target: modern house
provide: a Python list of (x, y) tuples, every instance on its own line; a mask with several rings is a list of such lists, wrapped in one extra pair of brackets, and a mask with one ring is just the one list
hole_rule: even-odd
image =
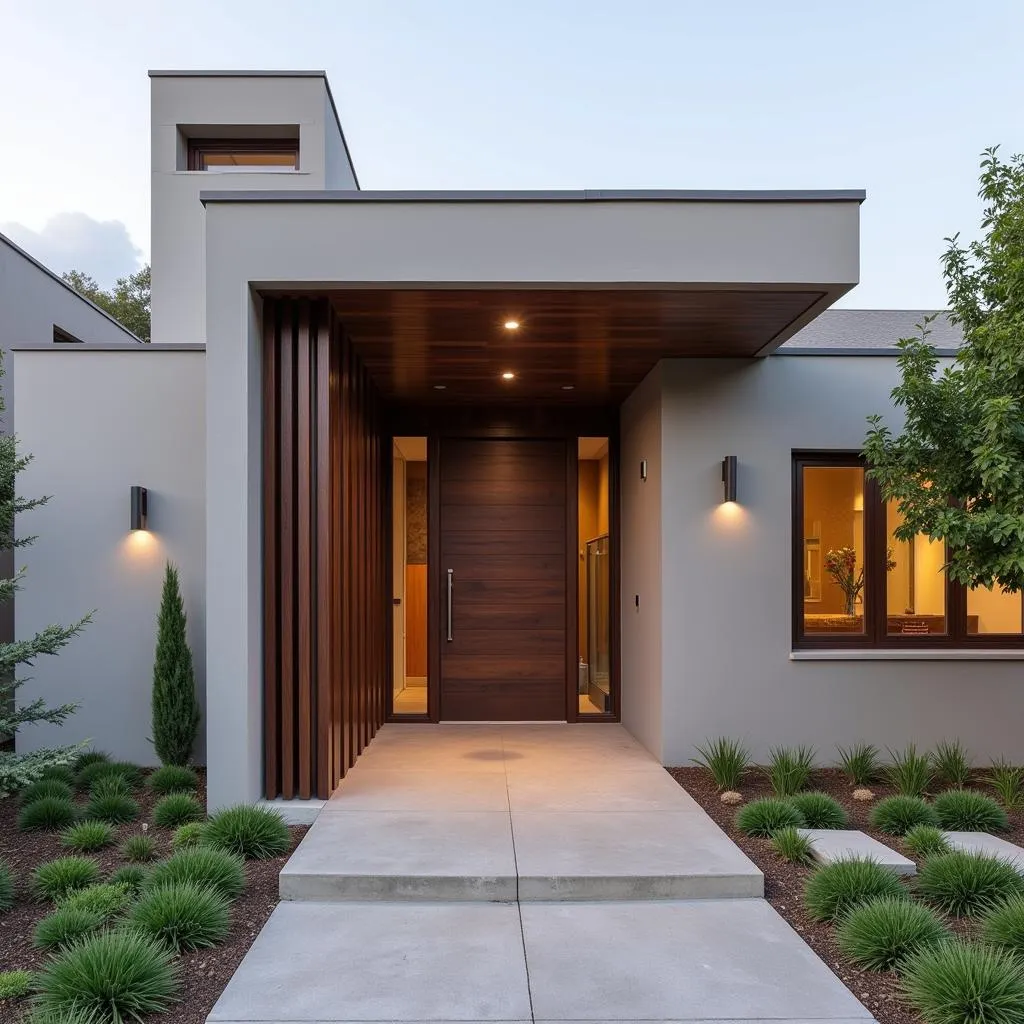
[[(26, 527), (41, 537), (28, 554), (29, 583), (16, 608), (19, 632), (96, 607), (95, 623), (62, 657), (37, 667), (35, 686), (52, 698), (84, 701), (69, 730), (129, 759), (149, 761), (149, 695), (155, 616), (165, 559), (180, 565), (204, 707), (210, 804), (284, 797), (296, 818), (329, 794), (383, 722), (620, 721), (664, 764), (686, 763), (696, 742), (716, 733), (746, 737), (759, 757), (774, 743), (811, 743), (828, 758), (835, 744), (863, 739), (886, 746), (959, 736), (976, 755), (1024, 759), (1020, 679), (1024, 634), (1020, 596), (966, 592), (945, 580), (936, 544), (893, 542), (897, 513), (882, 503), (858, 456), (871, 412), (898, 423), (888, 395), (898, 378), (894, 345), (925, 313), (828, 309), (858, 284), (861, 191), (374, 192), (360, 189), (326, 78), (321, 72), (152, 72), (152, 345), (18, 349), (17, 430), (36, 457), (25, 490), (55, 494)], [(941, 318), (932, 339), (951, 356), (960, 338)], [(148, 489), (147, 519), (129, 518), (134, 486)], [(25, 743), (53, 743), (54, 732), (39, 728)]]

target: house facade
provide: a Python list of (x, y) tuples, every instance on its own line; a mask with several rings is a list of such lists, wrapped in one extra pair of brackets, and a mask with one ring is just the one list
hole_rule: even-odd
[[(1019, 596), (965, 592), (945, 581), (936, 545), (895, 543), (896, 510), (884, 506), (858, 458), (869, 413), (900, 422), (888, 396), (898, 378), (894, 345), (924, 313), (828, 309), (858, 283), (860, 192), (378, 192), (361, 190), (323, 73), (152, 72), (153, 345), (98, 352), (24, 348), (14, 356), (22, 389), (15, 426), (35, 458), (25, 486), (56, 495), (30, 526), (41, 537), (27, 557), (31, 583), (17, 605), (21, 632), (96, 606), (96, 624), (35, 681), (52, 698), (84, 701), (73, 727), (105, 750), (146, 762), (154, 621), (164, 560), (180, 564), (205, 712), (203, 746), (211, 804), (282, 798), (298, 819), (329, 794), (383, 722), (620, 721), (664, 764), (685, 763), (708, 735), (744, 736), (758, 758), (773, 744), (813, 743), (824, 757), (859, 739), (893, 747), (959, 736), (978, 757), (1024, 758), (1017, 689), (1024, 638)], [(146, 530), (128, 529), (131, 487), (148, 488)], [(934, 341), (952, 357), (957, 332), (939, 319)], [(25, 743), (54, 742), (42, 728)]]

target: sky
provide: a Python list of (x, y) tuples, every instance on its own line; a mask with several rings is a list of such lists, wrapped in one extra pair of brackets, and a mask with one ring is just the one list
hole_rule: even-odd
[(309, 68), (326, 70), (363, 189), (700, 188), (863, 188), (861, 282), (840, 304), (860, 308), (937, 308), (946, 304), (939, 259), (947, 235), (976, 236), (981, 212), (976, 196), (979, 153), (997, 143), (1007, 155), (1024, 149), (1024, 0), (863, 0), (842, 4), (825, 0), (588, 0), (290, 0), (178, 0), (0, 1), (0, 121), (7, 142), (0, 144), (0, 229), (57, 272), (80, 268), (106, 286), (149, 259), (149, 78), (150, 68)]

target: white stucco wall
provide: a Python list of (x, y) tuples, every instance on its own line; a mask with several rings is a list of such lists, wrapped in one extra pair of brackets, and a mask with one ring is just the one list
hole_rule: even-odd
[[(199, 693), (205, 694), (205, 517), (204, 513), (205, 423), (204, 351), (147, 346), (110, 350), (75, 347), (15, 351), (19, 393), (15, 424), (24, 451), (35, 457), (19, 481), (19, 494), (53, 496), (47, 505), (21, 517), (18, 534), (38, 534), (37, 542), (16, 555), (29, 574), (16, 602), (16, 636), (27, 636), (53, 621), (67, 623), (95, 608), (94, 622), (57, 657), (41, 659), (30, 671), (23, 697), (45, 696), (49, 702), (82, 701), (82, 707), (63, 727), (37, 726), (19, 733), (18, 747), (25, 750), (88, 739), (98, 748), (142, 764), (156, 763), (150, 736), (150, 697), (156, 621), (166, 560), (179, 566)], [(130, 489), (135, 483), (148, 487), (149, 531), (129, 532)], [(206, 756), (203, 725), (195, 753), (200, 764)]]

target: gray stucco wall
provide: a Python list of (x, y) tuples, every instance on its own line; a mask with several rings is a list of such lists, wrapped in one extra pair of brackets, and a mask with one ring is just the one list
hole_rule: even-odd
[[(199, 692), (205, 695), (205, 513), (204, 509), (205, 425), (204, 352), (150, 346), (114, 351), (76, 347), (15, 351), (19, 397), (15, 426), (24, 450), (35, 456), (19, 483), (20, 494), (53, 496), (48, 505), (22, 517), (18, 533), (39, 535), (35, 544), (18, 552), (18, 563), (27, 566), (26, 585), (16, 601), (16, 636), (27, 636), (53, 621), (67, 623), (95, 608), (94, 622), (57, 657), (41, 659), (32, 669), (23, 696), (43, 695), (51, 702), (82, 701), (82, 707), (63, 728), (36, 726), (18, 735), (20, 750), (90, 739), (97, 748), (142, 764), (156, 763), (150, 737), (150, 697), (156, 621), (166, 560), (179, 566)], [(129, 532), (129, 495), (134, 483), (149, 489), (149, 531)], [(194, 756), (201, 764), (205, 757), (203, 725)]]

